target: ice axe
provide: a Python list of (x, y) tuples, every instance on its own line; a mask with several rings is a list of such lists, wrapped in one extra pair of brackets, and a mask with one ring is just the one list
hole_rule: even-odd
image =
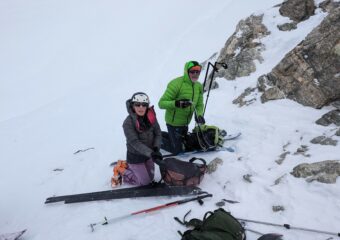
[(217, 65), (219, 65), (225, 69), (229, 68), (228, 67), (226, 63), (220, 62), (216, 62), (213, 64), (210, 62), (208, 62), (208, 66), (206, 71), (205, 78), (203, 85), (203, 89), (205, 89), (205, 87), (210, 65), (213, 68), (211, 76), (211, 79), (209, 85), (206, 101), (204, 107), (203, 116), (204, 116), (207, 104), (209, 98), (210, 92), (212, 85), (212, 84), (214, 77), (215, 72), (219, 72), (218, 71)]

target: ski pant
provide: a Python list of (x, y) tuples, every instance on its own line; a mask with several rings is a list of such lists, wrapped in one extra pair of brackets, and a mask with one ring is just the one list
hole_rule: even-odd
[(155, 168), (154, 163), (151, 158), (146, 161), (147, 162), (132, 164), (128, 163), (128, 166), (123, 175), (123, 182), (126, 183), (133, 185), (141, 186), (142, 185), (146, 185), (152, 182), (154, 178), (154, 172)]
[(177, 154), (181, 152), (185, 151), (184, 145), (183, 141), (188, 132), (188, 126), (179, 126), (177, 127), (167, 124), (168, 134), (169, 134), (170, 146), (171, 153)]

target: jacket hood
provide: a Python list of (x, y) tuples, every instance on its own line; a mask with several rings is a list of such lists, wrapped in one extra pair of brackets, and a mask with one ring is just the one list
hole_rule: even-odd
[(134, 112), (132, 108), (131, 99), (128, 99), (126, 102), (126, 106), (128, 114), (133, 117), (136, 118), (136, 114)]
[(202, 69), (202, 66), (196, 61), (190, 61), (186, 63), (184, 67), (184, 74), (183, 76), (185, 81), (187, 81), (191, 82), (191, 80), (189, 76), (189, 72), (188, 74), (189, 69), (195, 66), (200, 66)]

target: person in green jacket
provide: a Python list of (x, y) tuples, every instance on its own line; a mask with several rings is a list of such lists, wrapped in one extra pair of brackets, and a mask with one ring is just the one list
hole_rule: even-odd
[(185, 64), (183, 76), (173, 79), (167, 86), (167, 88), (163, 95), (160, 99), (158, 104), (161, 109), (165, 109), (165, 119), (168, 131), (170, 146), (164, 146), (165, 149), (170, 151), (175, 154), (185, 151), (183, 142), (188, 132), (188, 126), (190, 123), (193, 115), (195, 112), (195, 119), (198, 124), (204, 124), (205, 122), (203, 115), (204, 106), (203, 101), (203, 85), (197, 81), (199, 78), (202, 67), (197, 61), (190, 61)]

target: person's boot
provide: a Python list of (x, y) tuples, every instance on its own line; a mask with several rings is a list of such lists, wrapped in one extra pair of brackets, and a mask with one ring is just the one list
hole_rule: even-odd
[(112, 188), (114, 188), (121, 185), (122, 183), (122, 177), (127, 167), (127, 162), (124, 160), (118, 160), (117, 164), (115, 165), (113, 169), (113, 173), (114, 173), (112, 178), (111, 179), (111, 184)]

